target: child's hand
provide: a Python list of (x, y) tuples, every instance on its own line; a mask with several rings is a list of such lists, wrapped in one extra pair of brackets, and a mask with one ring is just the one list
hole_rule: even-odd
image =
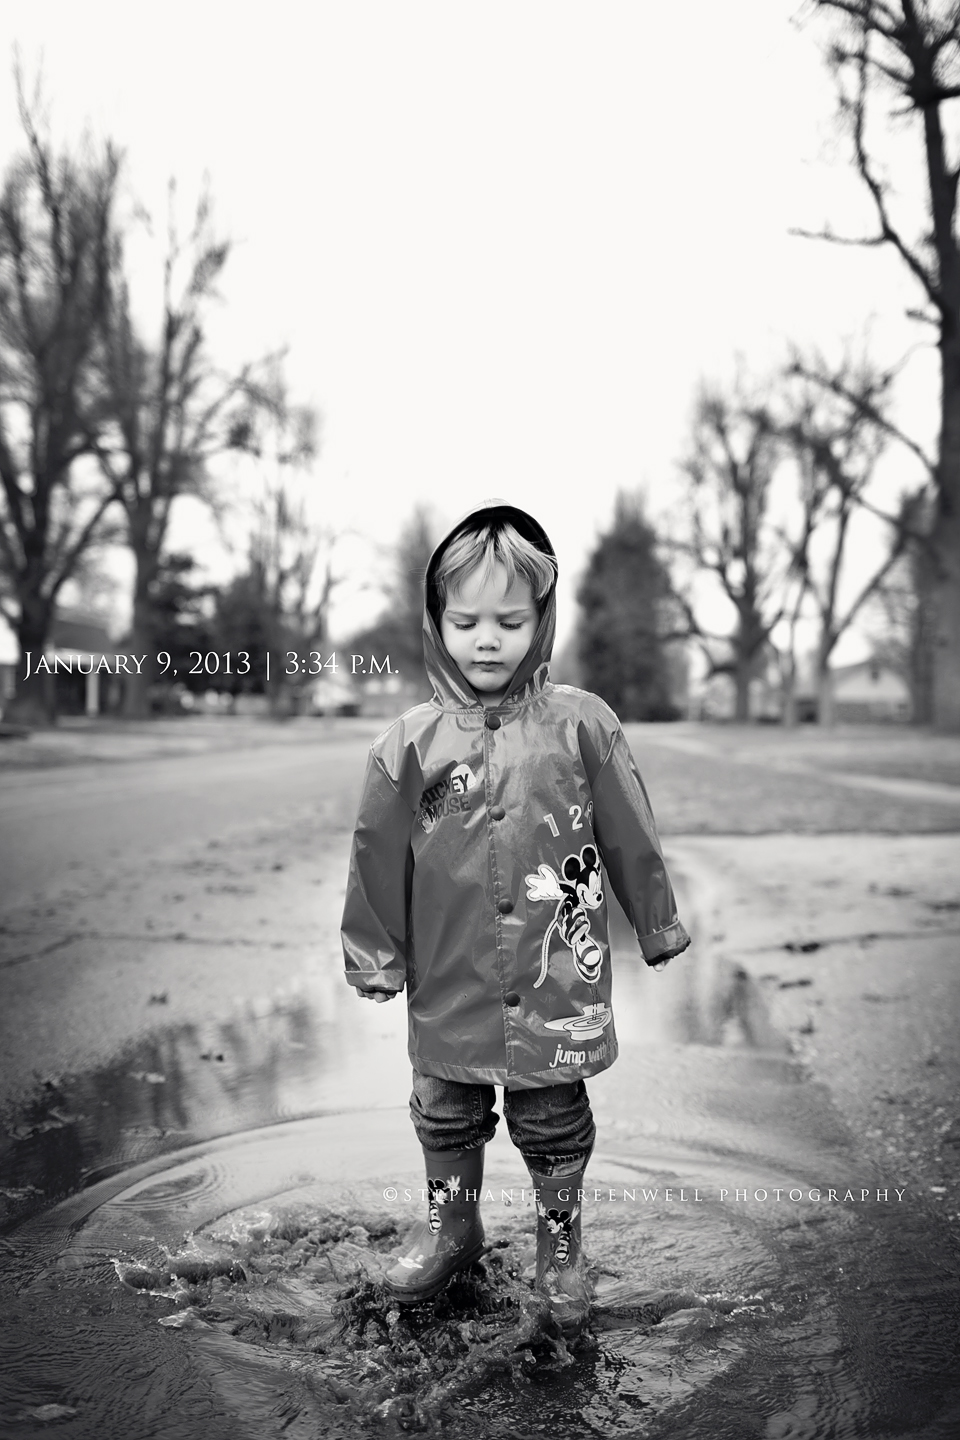
[(383, 1003), (393, 998), (397, 992), (392, 990), (387, 990), (370, 987), (366, 987), (356, 986), (357, 992), (361, 997), (369, 1000), (373, 1000), (377, 1003)]

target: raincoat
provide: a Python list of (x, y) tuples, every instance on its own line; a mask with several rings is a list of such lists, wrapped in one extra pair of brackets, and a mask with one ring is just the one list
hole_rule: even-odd
[(437, 625), (441, 612), (433, 578), (439, 554), (462, 527), (479, 517), (505, 519), (550, 556), (551, 544), (538, 523), (519, 509), (493, 502), (461, 520), (433, 555), (427, 573), (423, 628), (425, 665), (435, 694), (397, 719), (371, 746), (353, 843), (342, 928), (347, 980), (354, 985), (407, 992), (410, 1059), (419, 1072), (462, 1082), (533, 1088), (574, 1081), (601, 1071), (617, 1058), (605, 903), (609, 885), (631, 921), (648, 965), (676, 955), (690, 943), (678, 915), (646, 792), (615, 714), (598, 696), (547, 680), (555, 623), (554, 589), (543, 603), (537, 631), (504, 699), (487, 709), (444, 647)]

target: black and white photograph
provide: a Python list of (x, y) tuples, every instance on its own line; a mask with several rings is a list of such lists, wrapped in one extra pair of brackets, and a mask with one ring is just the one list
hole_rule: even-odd
[(485, 1440), (958, 1440), (960, 1423), (960, 5), (953, 0), (601, 0), (280, 0), (271, 7), (10, 0), (0, 33), (0, 1440), (359, 1440), (414, 1435)]

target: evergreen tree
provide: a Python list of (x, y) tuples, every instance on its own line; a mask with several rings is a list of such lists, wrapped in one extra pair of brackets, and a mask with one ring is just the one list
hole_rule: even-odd
[(195, 651), (204, 654), (219, 649), (211, 618), (217, 588), (198, 581), (198, 566), (194, 557), (184, 553), (171, 553), (159, 560), (153, 589), (151, 619), (148, 642), (151, 659), (145, 669), (149, 683), (154, 667), (153, 657), (164, 651), (172, 657), (166, 679), (170, 680), (175, 669), (180, 682), (189, 690), (201, 692), (211, 687), (220, 688), (221, 682), (212, 678), (209, 673), (193, 674)]
[(680, 712), (675, 701), (676, 663), (669, 653), (668, 638), (673, 629), (673, 606), (668, 574), (657, 554), (657, 535), (645, 516), (640, 498), (620, 493), (617, 498), (612, 528), (600, 536), (576, 593), (581, 612), (577, 640), (584, 687), (600, 695), (624, 721), (677, 719)]
[(351, 639), (345, 651), (375, 655), (381, 663), (389, 655), (392, 670), (408, 681), (416, 681), (421, 694), (426, 698), (431, 693), (424, 668), (422, 635), (424, 578), (430, 557), (437, 543), (434, 523), (428, 509), (418, 505), (402, 530), (393, 551), (394, 571), (387, 589), (388, 606), (379, 618)]

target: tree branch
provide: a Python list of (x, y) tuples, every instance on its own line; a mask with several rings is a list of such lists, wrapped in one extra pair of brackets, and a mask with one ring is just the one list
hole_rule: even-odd
[(111, 493), (104, 496), (91, 517), (79, 533), (73, 545), (66, 550), (53, 586), (51, 594), (51, 600), (71, 575), (81, 555), (88, 547), (107, 509), (115, 501), (115, 496)]
[[(867, 4), (857, 0), (817, 0), (818, 9), (827, 8), (837, 10), (847, 14), (864, 25), (868, 23), (879, 33), (883, 34), (888, 39), (895, 42), (898, 22), (898, 18), (882, 0), (868, 0)], [(887, 28), (883, 27), (875, 17), (882, 14), (887, 20)]]
[(4, 562), (1, 568), (5, 568), (10, 579), (14, 581), (18, 567), (18, 559), (14, 553), (13, 547), (8, 536), (2, 515), (0, 518), (0, 557)]
[(844, 617), (835, 623), (835, 642), (846, 631), (864, 604), (877, 589), (903, 552), (905, 538), (902, 530), (898, 530), (896, 540), (884, 562), (864, 585), (856, 598), (851, 604)]
[(28, 529), (26, 518), (24, 514), (24, 495), (19, 486), (17, 468), (7, 442), (5, 433), (0, 427), (0, 478), (13, 524), (20, 542), (24, 544)]
[(858, 65), (858, 94), (852, 106), (852, 130), (857, 167), (874, 201), (883, 237), (893, 245), (925, 291), (932, 304), (943, 313), (944, 301), (940, 288), (925, 266), (905, 242), (890, 218), (883, 186), (874, 174), (865, 141), (865, 121), (867, 88), (866, 67), (866, 36)]
[(788, 234), (801, 238), (806, 238), (825, 241), (829, 243), (838, 245), (865, 248), (877, 248), (887, 243), (887, 237), (881, 233), (877, 236), (861, 237), (838, 236), (828, 228), (821, 231), (811, 231), (798, 227), (790, 227)]
[(837, 375), (824, 373), (808, 366), (800, 358), (794, 358), (789, 367), (789, 372), (809, 381), (834, 394), (852, 406), (856, 412), (866, 418), (904, 446), (919, 459), (930, 476), (935, 478), (937, 471), (936, 463), (920, 445), (898, 427), (870, 401), (845, 384)]

